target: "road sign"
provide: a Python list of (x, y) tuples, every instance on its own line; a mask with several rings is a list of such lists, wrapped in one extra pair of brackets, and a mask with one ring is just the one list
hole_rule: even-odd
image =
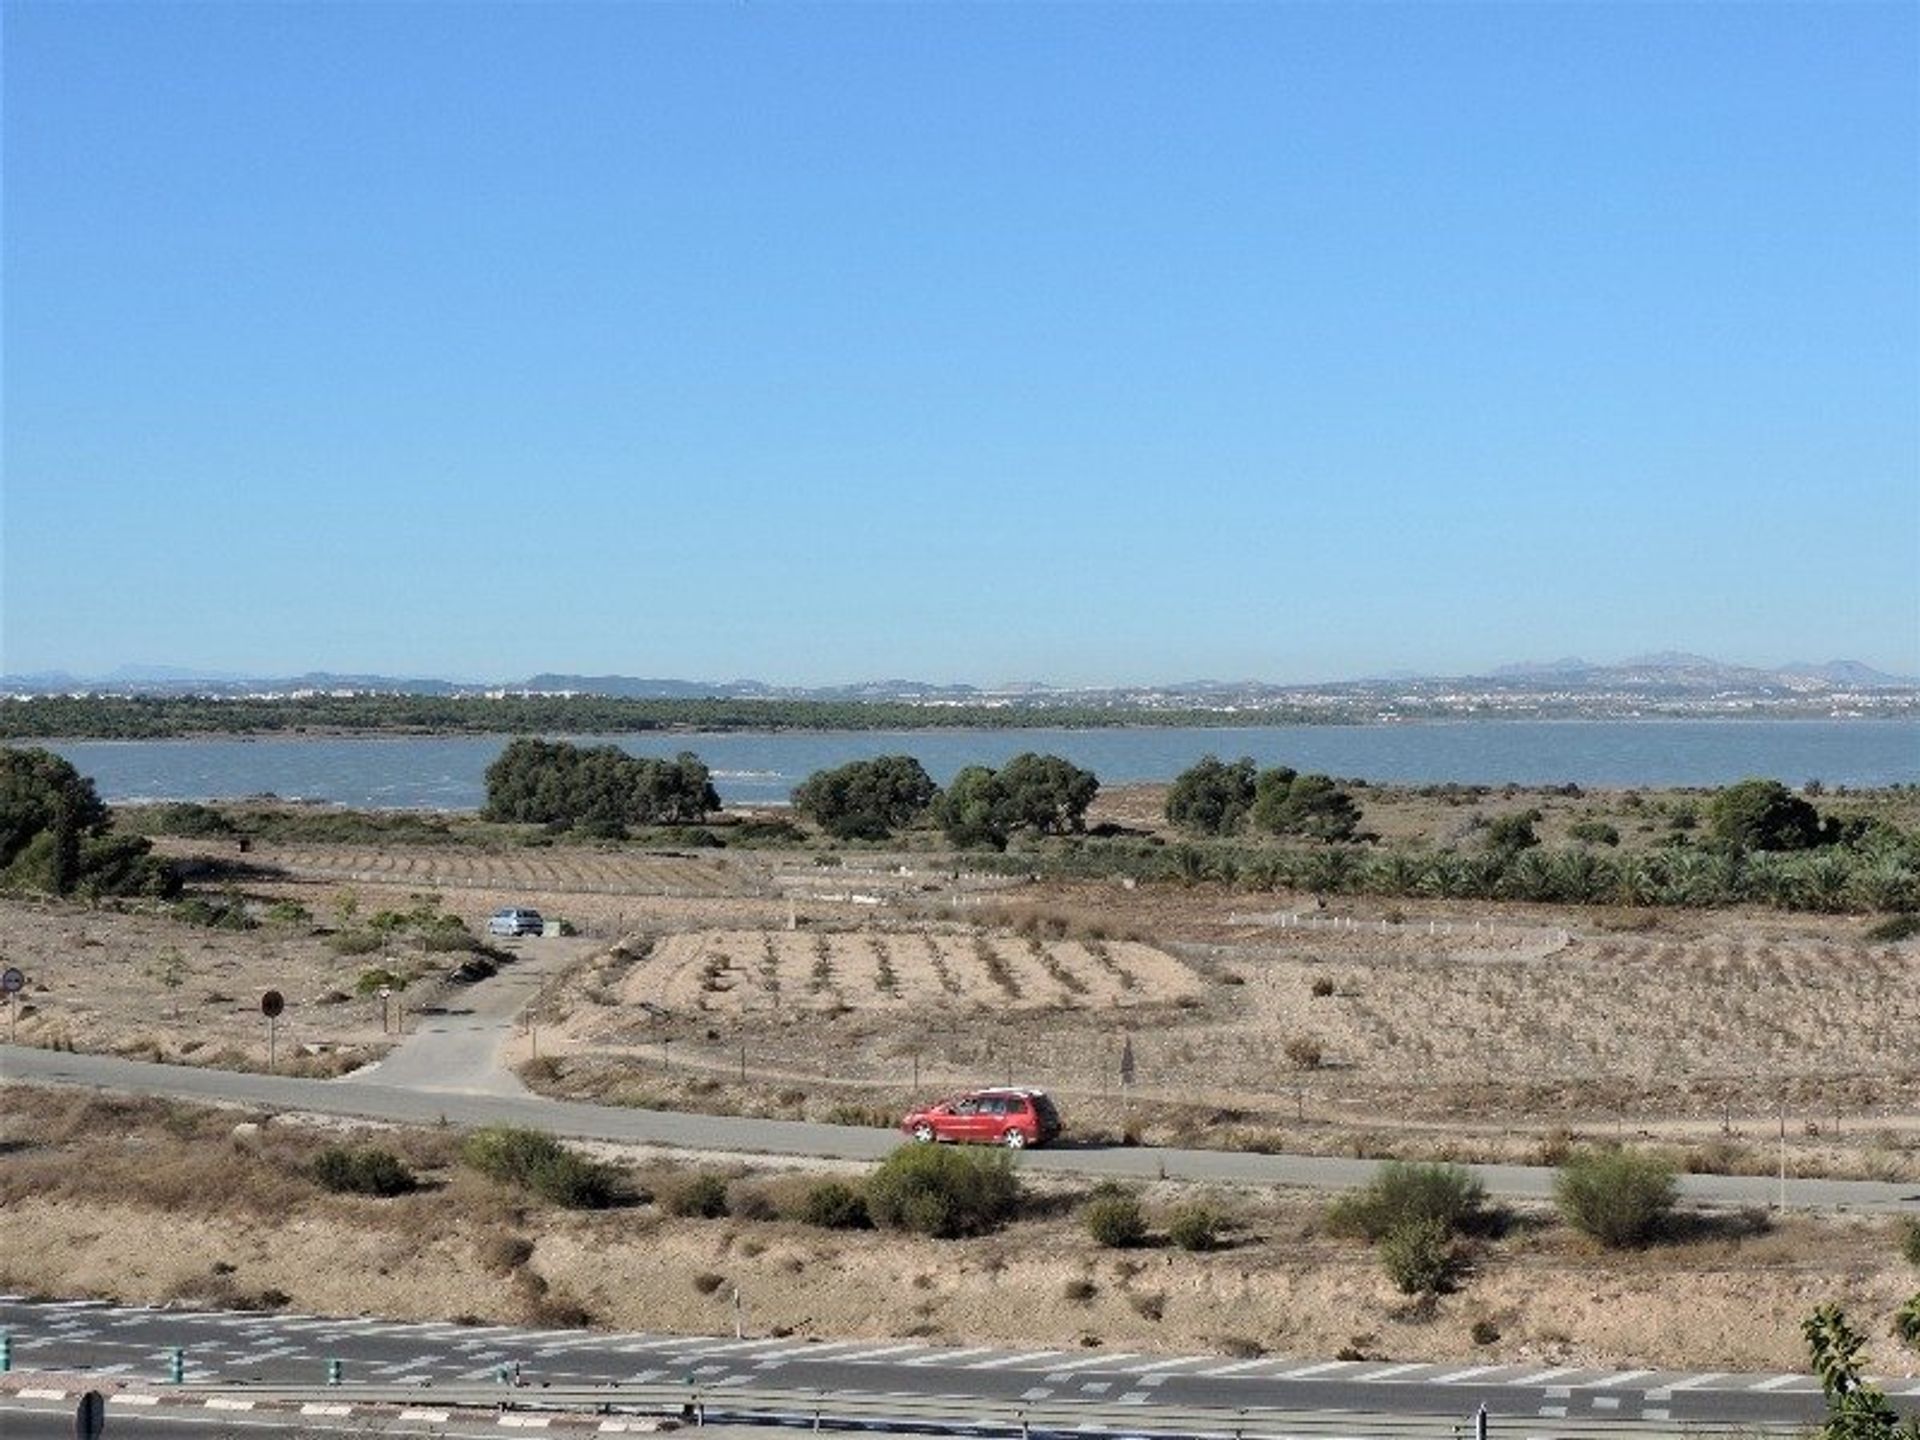
[(101, 1392), (90, 1390), (82, 1395), (77, 1406), (75, 1418), (75, 1440), (98, 1440), (104, 1427), (105, 1411), (105, 1401)]
[(261, 997), (260, 1005), (261, 1013), (269, 1019), (276, 1018), (284, 1011), (284, 996), (278, 990), (268, 990)]
[(7, 967), (0, 975), (0, 993), (13, 994), (23, 989), (25, 982), (25, 975), (18, 967)]

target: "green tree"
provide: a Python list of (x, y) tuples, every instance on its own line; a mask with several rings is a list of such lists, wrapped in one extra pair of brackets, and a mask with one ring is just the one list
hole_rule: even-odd
[(1824, 1440), (1920, 1440), (1920, 1418), (1902, 1421), (1882, 1391), (1865, 1381), (1860, 1353), (1865, 1339), (1851, 1328), (1838, 1304), (1819, 1306), (1802, 1324), (1802, 1333), (1809, 1347), (1813, 1371), (1821, 1384), (1829, 1415), (1820, 1432)]
[(1007, 829), (1029, 828), (1044, 835), (1082, 831), (1085, 814), (1100, 785), (1094, 773), (1078, 768), (1061, 757), (1027, 752), (1014, 757), (996, 772), (996, 783), (1002, 793), (1003, 819)]
[(66, 895), (80, 890), (92, 894), (172, 894), (179, 886), (173, 868), (150, 855), (150, 843), (142, 836), (111, 834), (112, 816), (91, 782), (64, 759), (40, 748), (0, 747), (0, 886)]
[(1278, 835), (1297, 835), (1328, 842), (1351, 839), (1357, 828), (1361, 813), (1349, 793), (1324, 774), (1298, 774), (1284, 767), (1264, 771), (1257, 777), (1252, 819), (1258, 829)]
[(935, 817), (950, 841), (959, 846), (989, 846), (1003, 850), (1007, 842), (1004, 792), (994, 771), (986, 766), (975, 765), (963, 768), (935, 803)]
[(1708, 803), (1707, 817), (1710, 834), (1728, 848), (1744, 851), (1771, 851), (1809, 849), (1829, 839), (1816, 808), (1777, 781), (1753, 777), (1718, 791)]
[(927, 811), (938, 795), (937, 787), (915, 757), (892, 754), (815, 772), (793, 792), (793, 806), (838, 839), (879, 839), (912, 823)]
[(670, 761), (631, 756), (615, 746), (579, 747), (566, 742), (523, 738), (512, 741), (486, 771), (487, 798), (482, 818), (498, 821), (532, 823), (618, 836), (627, 826), (653, 824), (697, 824), (721, 805), (706, 766), (689, 751)]
[(1241, 828), (1255, 801), (1255, 764), (1248, 756), (1228, 764), (1210, 753), (1174, 779), (1165, 804), (1165, 815), (1171, 823), (1194, 834), (1225, 835)]

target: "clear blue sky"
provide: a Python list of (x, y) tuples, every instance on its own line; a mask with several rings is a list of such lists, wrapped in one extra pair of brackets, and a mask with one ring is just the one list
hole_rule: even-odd
[(5, 537), (0, 669), (99, 672), (128, 661), (271, 673), (320, 668), (509, 679), (544, 669), (813, 683), (884, 677), (1101, 683), (1214, 677), (1301, 680), (1683, 647), (1746, 663), (1846, 657), (1920, 673), (1920, 8), (1912, 4), (1092, 5), (80, 4), (5, 4)]

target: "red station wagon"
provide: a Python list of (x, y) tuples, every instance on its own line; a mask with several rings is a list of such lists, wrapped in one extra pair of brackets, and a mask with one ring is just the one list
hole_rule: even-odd
[(918, 1141), (928, 1143), (939, 1141), (1001, 1144), (1016, 1149), (1050, 1142), (1061, 1133), (1060, 1113), (1044, 1090), (1007, 1087), (997, 1087), (967, 1092), (907, 1113), (900, 1128)]

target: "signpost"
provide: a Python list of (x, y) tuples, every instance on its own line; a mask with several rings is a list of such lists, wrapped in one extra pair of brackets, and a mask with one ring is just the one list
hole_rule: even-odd
[(0, 992), (5, 992), (9, 1010), (9, 1044), (14, 1043), (17, 1029), (18, 994), (23, 989), (25, 982), (25, 975), (19, 968), (8, 966), (0, 975)]
[(280, 991), (268, 990), (261, 997), (260, 1008), (268, 1023), (268, 1060), (270, 1074), (275, 1070), (276, 1030), (277, 1019), (284, 1009), (284, 998)]

